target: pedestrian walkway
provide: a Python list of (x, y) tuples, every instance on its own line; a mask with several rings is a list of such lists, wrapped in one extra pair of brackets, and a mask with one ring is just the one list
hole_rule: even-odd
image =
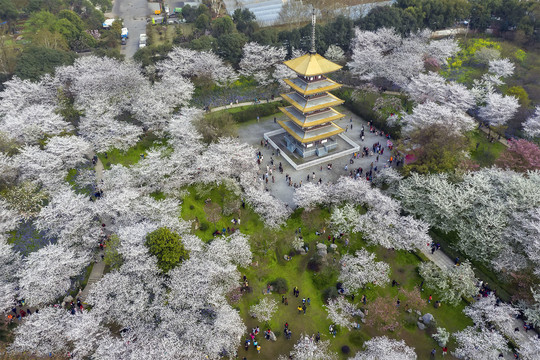
[[(496, 136), (499, 137), (499, 134), (493, 131), (492, 131), (484, 126), (480, 126), (479, 129), (485, 133), (495, 138)], [(501, 143), (507, 147), (509, 147), (509, 144), (507, 139), (501, 136), (497, 141)]]
[[(82, 301), (86, 300), (87, 296), (92, 285), (97, 282), (102, 278), (104, 271), (105, 267), (105, 263), (103, 260), (104, 251), (102, 249), (97, 255), (96, 261), (93, 267), (86, 285), (81, 294), (80, 297)], [(104, 167), (101, 161), (98, 156), (97, 162), (94, 167), (96, 178), (96, 182), (98, 185), (102, 182)], [(95, 153), (90, 155), (91, 158), (95, 156)]]
[[(437, 250), (432, 254), (430, 245), (426, 244), (426, 246), (422, 247), (421, 251), (427, 258), (433, 262), (442, 269), (449, 269), (455, 266), (454, 261), (449, 257), (441, 250)], [(521, 319), (513, 319), (513, 327), (519, 329), (519, 331), (512, 334), (512, 338), (511, 340), (519, 344), (522, 344), (530, 342), (539, 335), (533, 330), (529, 330), (527, 333), (524, 329), (524, 321)], [(504, 354), (504, 359), (514, 359), (514, 355), (512, 353)]]
[(237, 103), (233, 103), (229, 105), (222, 106), (216, 107), (210, 109), (210, 112), (214, 112), (223, 110), (245, 106), (255, 105), (260, 104), (280, 101), (283, 99), (280, 97), (275, 97), (274, 99), (270, 99), (265, 101), (261, 100), (256, 103), (253, 101), (249, 102)]

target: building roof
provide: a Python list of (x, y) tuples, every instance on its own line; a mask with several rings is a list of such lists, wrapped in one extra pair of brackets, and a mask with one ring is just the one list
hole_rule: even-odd
[(343, 67), (330, 61), (318, 54), (313, 54), (309, 53), (300, 57), (286, 61), (283, 63), (298, 74), (305, 76), (312, 76), (324, 74), (336, 71)]
[(291, 79), (284, 79), (285, 83), (292, 87), (296, 91), (301, 93), (304, 95), (313, 95), (313, 94), (325, 92), (337, 89), (337, 88), (341, 87), (341, 84), (337, 83), (330, 79), (325, 78), (315, 81), (310, 82), (306, 82), (300, 78), (296, 77)]
[(326, 95), (313, 98), (307, 100), (300, 95), (296, 92), (289, 93), (280, 95), (292, 105), (300, 111), (304, 113), (310, 112), (342, 104), (344, 101), (329, 93), (326, 93)]
[(330, 123), (326, 126), (320, 127), (310, 130), (306, 130), (299, 127), (291, 120), (283, 121), (279, 120), (278, 123), (292, 136), (298, 141), (302, 143), (310, 143), (319, 140), (321, 140), (340, 133), (344, 131), (344, 129), (333, 123)]
[(298, 125), (302, 127), (309, 127), (318, 125), (323, 124), (327, 122), (333, 121), (344, 117), (345, 115), (331, 108), (326, 111), (321, 112), (310, 115), (303, 114), (303, 113), (293, 106), (286, 107), (280, 107), (279, 109), (288, 117)]

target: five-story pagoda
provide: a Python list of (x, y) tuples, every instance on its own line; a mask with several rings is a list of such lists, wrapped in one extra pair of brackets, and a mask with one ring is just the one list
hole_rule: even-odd
[(342, 86), (324, 75), (339, 70), (341, 66), (330, 61), (315, 52), (315, 14), (313, 20), (311, 51), (307, 54), (283, 63), (299, 75), (295, 78), (283, 80), (294, 90), (281, 96), (292, 105), (279, 109), (290, 119), (278, 122), (287, 133), (284, 138), (287, 149), (292, 152), (296, 152), (304, 158), (314, 155), (323, 156), (333, 149), (337, 147), (336, 135), (345, 130), (332, 122), (345, 116), (332, 108), (345, 102), (328, 92)]

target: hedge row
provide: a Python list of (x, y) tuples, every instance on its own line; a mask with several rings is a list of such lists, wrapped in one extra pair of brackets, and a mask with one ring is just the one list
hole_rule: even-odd
[(249, 121), (254, 119), (258, 116), (262, 118), (263, 117), (275, 114), (279, 112), (278, 107), (286, 105), (281, 101), (278, 102), (266, 103), (257, 104), (259, 105), (250, 106), (243, 110), (237, 111), (231, 111), (230, 113), (232, 117), (235, 121), (240, 123)]

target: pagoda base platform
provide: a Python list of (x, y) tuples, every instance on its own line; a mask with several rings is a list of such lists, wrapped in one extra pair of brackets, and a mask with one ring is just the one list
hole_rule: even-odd
[(360, 151), (360, 146), (353, 141), (344, 134), (340, 134), (333, 136), (333, 140), (329, 140), (325, 147), (319, 146), (319, 148), (305, 149), (301, 149), (288, 133), (283, 129), (277, 130), (265, 133), (264, 137), (272, 147), (279, 150), (282, 157), (296, 170), (300, 170), (315, 166), (319, 166), (322, 164), (328, 164), (331, 160), (347, 156)]

